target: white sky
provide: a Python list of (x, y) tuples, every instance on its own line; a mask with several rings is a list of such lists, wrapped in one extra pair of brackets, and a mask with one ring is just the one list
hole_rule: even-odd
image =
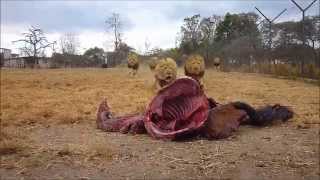
[[(108, 16), (113, 12), (119, 13), (125, 25), (123, 29), (123, 38), (126, 43), (140, 52), (145, 51), (145, 40), (148, 39), (151, 44), (151, 48), (157, 47), (162, 48), (167, 48), (174, 47), (176, 38), (185, 17), (194, 15), (199, 13), (202, 17), (209, 16), (213, 14), (223, 15), (228, 12), (232, 13), (249, 12), (249, 11), (259, 13), (253, 8), (256, 6), (269, 17), (274, 17), (285, 8), (288, 10), (277, 21), (297, 20), (301, 20), (301, 13), (290, 0), (240, 0), (236, 1), (230, 0), (221, 1), (217, 0), (213, 1), (120, 1), (116, 2), (112, 1), (55, 1), (1, 1), (1, 47), (12, 49), (14, 53), (18, 53), (18, 45), (11, 42), (22, 37), (21, 33), (25, 32), (32, 25), (41, 28), (45, 31), (49, 41), (59, 40), (59, 38), (63, 33), (70, 32), (75, 33), (79, 36), (80, 46), (79, 50), (81, 54), (87, 49), (95, 46), (104, 48), (106, 50), (111, 50), (113, 46), (112, 41), (112, 36), (106, 32), (106, 24), (104, 23)], [(308, 15), (319, 15), (319, 0), (305, 13)], [(295, 0), (304, 8), (314, 0)]]

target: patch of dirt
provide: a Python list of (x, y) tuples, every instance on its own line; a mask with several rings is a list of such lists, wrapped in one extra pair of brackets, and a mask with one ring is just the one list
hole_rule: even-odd
[(96, 129), (94, 123), (87, 124), (59, 125), (50, 128), (38, 126), (25, 130), (33, 147), (25, 149), (25, 153), (3, 156), (0, 173), (3, 179), (18, 179), (22, 178), (31, 179), (131, 179), (206, 179), (210, 178), (219, 179), (319, 179), (319, 130), (317, 126), (307, 129), (300, 129), (290, 123), (261, 128), (243, 126), (231, 138), (215, 141), (211, 141), (200, 138), (191, 139), (181, 142), (170, 142), (153, 139), (147, 135), (130, 135), (106, 132)]

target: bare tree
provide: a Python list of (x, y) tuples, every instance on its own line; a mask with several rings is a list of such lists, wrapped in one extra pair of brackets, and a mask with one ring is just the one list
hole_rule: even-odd
[(192, 15), (194, 16), (184, 18), (184, 23), (181, 27), (181, 32), (182, 36), (181, 40), (181, 44), (185, 52), (189, 53), (197, 49), (201, 40), (201, 30), (200, 21), (201, 19), (200, 14), (195, 14), (197, 15)]
[(145, 53), (148, 54), (149, 53), (149, 49), (151, 45), (151, 43), (148, 38), (146, 38), (145, 43)]
[(213, 38), (215, 29), (222, 20), (222, 17), (217, 15), (213, 15), (207, 18), (203, 18), (201, 22), (200, 23), (200, 27), (202, 31), (203, 35), (202, 35), (204, 39), (208, 39), (210, 42)]
[(74, 55), (78, 53), (77, 52), (79, 47), (79, 41), (77, 36), (73, 33), (66, 33), (60, 37), (60, 46), (62, 54), (70, 54)]
[(204, 43), (205, 47), (205, 53), (206, 55), (205, 60), (208, 61), (209, 59), (209, 54), (210, 46), (212, 45), (214, 37), (214, 32), (216, 28), (221, 21), (223, 19), (219, 16), (217, 15), (213, 15), (207, 18), (203, 18), (200, 23), (200, 25), (202, 36), (202, 42)]
[(120, 15), (117, 13), (112, 13), (112, 14), (106, 21), (107, 26), (109, 32), (111, 30), (114, 35), (114, 45), (115, 50), (118, 50), (119, 46), (121, 42), (121, 34), (122, 22), (120, 20)]
[(52, 46), (56, 42), (49, 42), (45, 36), (44, 37), (44, 33), (40, 28), (36, 28), (32, 26), (30, 27), (27, 33), (22, 33), (22, 34), (24, 37), (24, 39), (20, 39), (15, 41), (13, 41), (13, 43), (22, 42), (24, 42), (24, 47), (20, 48), (21, 51), (28, 56), (32, 56), (35, 63), (35, 64), (39, 64), (39, 63), (38, 59), (39, 55), (44, 54), (44, 50), (47, 48)]

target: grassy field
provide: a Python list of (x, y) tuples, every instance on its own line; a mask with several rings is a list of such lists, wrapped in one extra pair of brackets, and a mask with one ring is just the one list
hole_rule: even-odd
[[(133, 137), (116, 133), (110, 134), (106, 138), (104, 133), (95, 129), (96, 107), (103, 98), (107, 99), (114, 113), (118, 115), (142, 111), (154, 94), (151, 89), (153, 81), (152, 73), (146, 68), (141, 69), (136, 77), (129, 77), (127, 69), (123, 68), (113, 68), (111, 69), (52, 69), (48, 70), (40, 69), (31, 70), (1, 69), (1, 140), (0, 153), (3, 159), (1, 170), (7, 177), (24, 177), (30, 175), (37, 178), (35, 171), (43, 170), (41, 178), (49, 178), (45, 175), (52, 173), (49, 169), (57, 162), (64, 164), (56, 167), (54, 173), (60, 172), (57, 167), (75, 166), (79, 164), (89, 171), (95, 169), (97, 163), (104, 167), (108, 166), (107, 162), (111, 163), (119, 159), (126, 164), (117, 168), (124, 168), (132, 164), (124, 159), (129, 154), (130, 158), (134, 158), (136, 154), (130, 154), (130, 149), (122, 153), (123, 144), (131, 144), (140, 147), (139, 143), (152, 144), (158, 142), (143, 135), (138, 140)], [(301, 127), (314, 129), (320, 123), (319, 116), (319, 86), (301, 81), (274, 78), (257, 74), (231, 73), (217, 72), (213, 70), (207, 70), (204, 80), (206, 94), (221, 103), (240, 100), (256, 106), (278, 103), (292, 107), (295, 113), (294, 119), (290, 121), (290, 127)], [(181, 144), (171, 144), (167, 146), (161, 141), (161, 148), (178, 147), (187, 148)], [(114, 172), (112, 178), (124, 172), (110, 168), (108, 172)], [(58, 177), (76, 177), (77, 171), (72, 171), (70, 176), (61, 174)], [(203, 172), (207, 175), (216, 171), (199, 171), (191, 177), (198, 177), (199, 173)], [(176, 168), (173, 174), (167, 177), (179, 177), (179, 172)], [(158, 165), (149, 163), (145, 166), (150, 168)], [(160, 176), (156, 171), (148, 177)], [(81, 175), (85, 177), (95, 177), (99, 179), (100, 176)], [(178, 75), (183, 76), (181, 68)], [(111, 138), (118, 138), (123, 139), (118, 141)], [(101, 159), (110, 159), (103, 163)], [(220, 172), (221, 177), (227, 172)], [(300, 176), (295, 173), (293, 177)], [(313, 136), (315, 142), (317, 136)], [(318, 167), (315, 165), (310, 169)]]
[[(59, 69), (55, 70), (2, 70), (1, 77), (1, 95), (2, 125), (6, 126), (10, 124), (22, 125), (28, 123), (70, 123), (92, 121), (95, 119), (95, 113), (98, 103), (106, 96), (113, 110), (117, 114), (123, 114), (135, 111), (139, 111), (146, 105), (153, 94), (150, 89), (153, 81), (151, 72), (144, 70), (135, 78), (129, 77), (125, 69)], [(255, 74), (228, 73), (216, 72), (210, 69), (206, 75), (204, 80), (207, 95), (222, 103), (238, 100), (244, 101), (256, 106), (278, 103), (291, 106), (297, 114), (295, 121), (300, 121), (312, 123), (320, 120), (318, 116), (319, 104), (319, 87), (301, 82), (288, 80), (270, 78)]]

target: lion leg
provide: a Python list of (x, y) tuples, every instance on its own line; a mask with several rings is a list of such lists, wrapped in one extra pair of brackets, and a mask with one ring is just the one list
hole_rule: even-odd
[(155, 79), (155, 80), (152, 86), (152, 89), (154, 93), (156, 93), (163, 87), (161, 87), (158, 79)]
[(203, 79), (204, 78), (201, 78), (198, 80), (201, 88), (203, 91), (205, 89), (205, 85)]

